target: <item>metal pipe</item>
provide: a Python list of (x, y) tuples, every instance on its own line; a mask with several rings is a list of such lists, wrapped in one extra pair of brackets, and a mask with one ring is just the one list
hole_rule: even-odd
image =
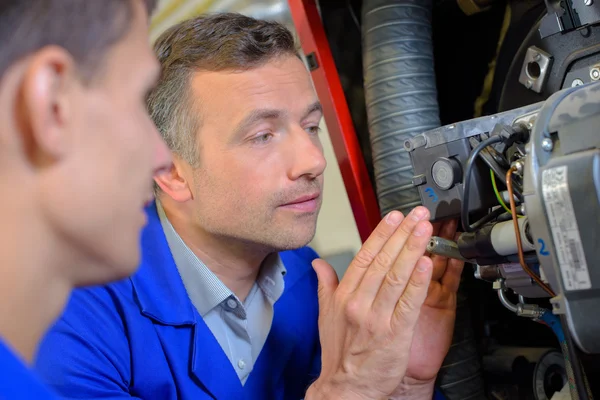
[(516, 314), (518, 310), (517, 305), (514, 304), (507, 299), (506, 294), (504, 289), (499, 289), (497, 290), (500, 301), (506, 308)]
[(459, 250), (458, 245), (456, 242), (441, 237), (433, 236), (430, 240), (427, 246), (427, 252), (438, 255), (450, 258), (457, 259), (462, 261), (469, 262), (470, 261), (462, 256)]

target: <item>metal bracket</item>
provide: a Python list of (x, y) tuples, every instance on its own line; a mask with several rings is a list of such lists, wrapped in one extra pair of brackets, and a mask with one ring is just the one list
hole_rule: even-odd
[(543, 90), (551, 68), (553, 59), (552, 55), (535, 46), (531, 46), (527, 50), (523, 63), (519, 78), (519, 82), (529, 89), (540, 94)]

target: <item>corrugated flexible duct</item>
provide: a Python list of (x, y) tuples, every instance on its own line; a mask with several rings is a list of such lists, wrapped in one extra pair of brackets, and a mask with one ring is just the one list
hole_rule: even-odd
[(406, 213), (421, 203), (418, 193), (412, 182), (412, 168), (408, 153), (404, 149), (404, 141), (440, 125), (433, 55), (431, 20), (432, 0), (399, 1), (387, 0), (364, 0), (362, 18), (364, 84), (375, 180), (382, 216), (395, 209)]
[[(404, 149), (404, 142), (416, 135), (440, 125), (432, 42), (432, 0), (364, 0), (362, 12), (363, 61), (365, 95), (376, 187), (382, 216), (393, 210), (400, 210), (406, 215), (410, 210), (421, 203), (419, 195), (412, 183), (413, 170), (408, 153)], [(449, 400), (485, 399), (480, 361), (470, 320), (470, 314), (466, 297), (461, 289), (458, 296), (457, 317), (452, 345), (438, 376), (438, 385)]]

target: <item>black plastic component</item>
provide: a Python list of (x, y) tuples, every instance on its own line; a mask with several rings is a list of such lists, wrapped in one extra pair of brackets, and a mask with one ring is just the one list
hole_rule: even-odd
[[(447, 159), (465, 165), (471, 151), (470, 141), (466, 138), (430, 148), (421, 147), (414, 150), (412, 157), (415, 176), (425, 176), (413, 182), (420, 188), (422, 204), (430, 210), (432, 221), (439, 221), (460, 216), (463, 196), (463, 187), (462, 176), (458, 175), (460, 180), (456, 182), (448, 189), (437, 185), (432, 173), (434, 160)], [(477, 159), (471, 175), (469, 206), (470, 212), (474, 214), (481, 213), (486, 213), (488, 209), (497, 204), (495, 199), (488, 168), (481, 159)]]
[(460, 163), (455, 159), (451, 158), (441, 157), (433, 165), (431, 174), (436, 185), (443, 190), (449, 190), (456, 184), (461, 182), (462, 170)]
[(459, 236), (458, 243), (459, 250), (462, 256), (468, 259), (478, 259), (481, 255), (502, 257), (494, 250), (491, 240), (491, 232), (494, 225), (490, 224), (477, 231), (469, 233), (467, 232), (463, 233)]
[[(600, 26), (588, 26), (579, 30), (575, 30), (561, 34), (550, 36), (542, 39), (538, 31), (540, 25), (540, 21), (532, 28), (515, 55), (508, 71), (505, 75), (500, 75), (504, 71), (498, 70), (495, 77), (500, 82), (504, 82), (498, 107), (498, 111), (507, 110), (546, 100), (550, 95), (563, 88), (570, 87), (576, 79), (580, 79), (584, 84), (592, 81), (589, 72), (590, 67), (600, 63)], [(552, 55), (553, 63), (545, 84), (541, 93), (537, 93), (527, 88), (518, 80), (527, 49), (531, 46), (535, 46)]]

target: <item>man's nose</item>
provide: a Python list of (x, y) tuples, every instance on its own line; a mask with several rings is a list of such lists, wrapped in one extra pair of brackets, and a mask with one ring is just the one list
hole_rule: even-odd
[(319, 137), (315, 135), (307, 133), (304, 129), (298, 128), (292, 135), (291, 145), (289, 149), (289, 156), (292, 161), (289, 173), (290, 180), (296, 180), (303, 176), (311, 178), (315, 178), (322, 175), (327, 164), (323, 152), (322, 146)]

